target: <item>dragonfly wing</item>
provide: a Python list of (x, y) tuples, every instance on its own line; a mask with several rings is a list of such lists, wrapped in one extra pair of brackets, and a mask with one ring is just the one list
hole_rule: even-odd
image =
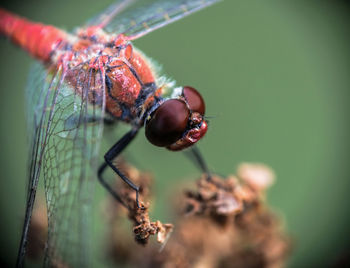
[(117, 4), (113, 5), (100, 15), (94, 20), (90, 21), (89, 25), (101, 25), (103, 29), (109, 33), (117, 34), (122, 33), (129, 36), (130, 40), (136, 39), (150, 32), (182, 18), (221, 0), (147, 0), (145, 1), (135, 1), (135, 3), (130, 3), (122, 12), (116, 9), (121, 6)]
[(28, 132), (29, 143), (30, 147), (28, 161), (28, 175), (29, 179), (27, 187), (27, 199), (24, 223), (22, 233), (16, 265), (18, 267), (23, 267), (28, 236), (28, 232), (32, 214), (42, 164), (43, 154), (45, 148), (43, 140), (45, 131), (44, 130), (43, 120), (44, 116), (37, 113), (44, 112), (47, 106), (46, 101), (49, 97), (52, 85), (54, 84), (56, 80), (60, 80), (60, 73), (56, 73), (46, 80), (46, 74), (42, 66), (35, 64), (30, 73), (28, 87), (26, 92)]
[(111, 22), (117, 16), (130, 6), (130, 5), (136, 1), (137, 0), (120, 0), (122, 1), (117, 1), (113, 4), (111, 5), (105, 10), (101, 13), (96, 16), (87, 23), (87, 26), (97, 25), (103, 28)]
[(67, 69), (62, 67), (58, 70), (48, 72), (42, 67), (35, 67), (40, 74), (42, 87), (36, 86), (37, 82), (32, 82), (27, 90), (28, 110), (28, 120), (32, 128), (32, 145), (29, 188), (39, 177), (44, 179), (48, 218), (48, 238), (45, 259), (45, 266), (87, 267), (89, 263), (90, 223), (90, 210), (97, 170), (97, 159), (102, 132), (105, 107), (104, 82), (104, 74), (100, 71), (81, 69)]

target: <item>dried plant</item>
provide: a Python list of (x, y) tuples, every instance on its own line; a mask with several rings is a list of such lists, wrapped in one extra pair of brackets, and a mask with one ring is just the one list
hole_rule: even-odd
[[(126, 264), (135, 267), (246, 267), (250, 268), (261, 267), (268, 267), (272, 268), (283, 267), (290, 251), (291, 242), (284, 230), (280, 219), (268, 206), (265, 199), (266, 190), (273, 182), (275, 177), (272, 170), (261, 164), (240, 164), (236, 176), (231, 175), (224, 179), (216, 175), (209, 178), (203, 175), (192, 189), (184, 192), (184, 198), (176, 198), (183, 201), (175, 203), (173, 211), (181, 211), (177, 217), (174, 225), (150, 219), (149, 213), (152, 196), (151, 194), (152, 178), (151, 174), (140, 171), (126, 162), (121, 162), (119, 166), (127, 176), (134, 178), (134, 182), (140, 186), (140, 199), (148, 202), (141, 202), (141, 208), (137, 207), (135, 200), (135, 192), (119, 179), (116, 188), (126, 206), (122, 206), (111, 197), (106, 200), (103, 214), (107, 219), (109, 228), (106, 249), (109, 255), (117, 264)], [(44, 248), (47, 229), (45, 207), (40, 204), (33, 215), (29, 237), (28, 257), (36, 259), (41, 256)], [(156, 236), (157, 243), (149, 241), (152, 236)], [(67, 267), (63, 263), (57, 263), (56, 267)], [(132, 225), (132, 233), (130, 229), (130, 221)]]
[[(208, 179), (205, 175), (198, 180), (196, 190), (186, 191), (184, 201), (181, 205), (183, 213), (177, 218), (174, 231), (167, 242), (162, 248), (151, 242), (147, 247), (136, 247), (129, 234), (122, 228), (123, 214), (118, 209), (111, 219), (111, 235), (112, 239), (109, 252), (118, 264), (127, 263), (137, 267), (283, 267), (290, 250), (290, 240), (283, 230), (281, 222), (266, 204), (265, 199), (265, 190), (274, 182), (274, 174), (272, 170), (262, 164), (241, 164), (238, 169), (237, 176), (230, 176), (225, 179), (215, 176)], [(151, 223), (148, 214), (149, 204), (146, 205), (144, 210), (138, 209), (135, 203), (135, 195), (132, 190), (118, 183), (118, 189), (122, 189), (122, 195), (129, 205), (128, 214), (133, 223), (136, 241), (143, 245), (147, 242), (150, 235), (157, 234), (159, 242), (164, 243), (172, 230), (172, 224), (162, 224), (158, 221)], [(133, 173), (133, 178), (137, 178), (137, 183), (142, 185), (141, 199), (145, 200), (150, 198), (151, 175), (140, 172), (132, 166), (124, 164), (124, 171)]]
[[(136, 194), (134, 190), (120, 180), (117, 180), (116, 190), (119, 194), (125, 205), (126, 206), (120, 206), (112, 197), (105, 214), (113, 224), (118, 226), (118, 222), (125, 218), (123, 212), (122, 214), (118, 213), (120, 209), (127, 211), (128, 217), (133, 222), (133, 232), (135, 236), (135, 240), (140, 244), (147, 244), (148, 241), (151, 235), (157, 235), (157, 240), (159, 243), (163, 243), (173, 228), (173, 224), (164, 224), (159, 221), (151, 222), (149, 215), (149, 202), (145, 203), (141, 201), (141, 208), (138, 207), (136, 201)], [(151, 175), (147, 173), (142, 173), (134, 167), (123, 161), (117, 165), (122, 169), (124, 174), (133, 178), (134, 183), (140, 187), (140, 194), (141, 200), (150, 199), (150, 193)], [(121, 219), (117, 215), (123, 215)], [(117, 203), (117, 209), (114, 208)]]

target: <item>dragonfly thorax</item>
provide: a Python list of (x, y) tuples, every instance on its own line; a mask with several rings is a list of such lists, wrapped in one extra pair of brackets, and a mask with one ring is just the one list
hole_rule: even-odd
[(146, 125), (145, 133), (148, 140), (154, 145), (168, 148), (170, 150), (181, 150), (194, 144), (204, 136), (207, 130), (207, 124), (204, 119), (205, 107), (203, 99), (197, 90), (191, 87), (184, 87), (169, 99), (162, 96), (165, 85), (156, 85), (156, 79), (157, 75), (151, 62), (127, 40), (126, 36), (120, 35), (114, 40), (100, 30), (96, 31), (91, 27), (79, 33), (79, 39), (67, 54), (62, 56), (63, 61), (69, 59), (69, 71), (67, 71), (66, 79), (80, 95), (84, 94), (84, 88), (88, 88), (88, 98), (90, 103), (101, 104), (104, 98), (106, 112), (116, 119), (138, 126)]
[(89, 29), (79, 32), (79, 37), (74, 44), (70, 44), (70, 48), (56, 57), (56, 65), (69, 69), (66, 72), (66, 80), (79, 94), (83, 94), (84, 88), (88, 88), (89, 100), (90, 103), (101, 103), (104, 96), (105, 102), (106, 112), (116, 119), (126, 122), (130, 122), (134, 121), (145, 111), (153, 104), (155, 97), (160, 95), (162, 90), (155, 87), (155, 74), (152, 65), (141, 52), (135, 49), (131, 43), (122, 34), (115, 38), (111, 38), (100, 30), (96, 32), (89, 28)]

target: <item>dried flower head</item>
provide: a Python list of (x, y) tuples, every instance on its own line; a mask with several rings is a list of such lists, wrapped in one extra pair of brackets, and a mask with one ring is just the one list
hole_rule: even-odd
[[(136, 201), (136, 192), (126, 184), (120, 180), (117, 180), (116, 191), (119, 192), (121, 198), (126, 206), (128, 217), (133, 222), (133, 231), (135, 239), (138, 243), (143, 245), (148, 243), (149, 237), (156, 234), (158, 243), (163, 243), (171, 233), (173, 228), (173, 224), (164, 224), (159, 221), (151, 222), (149, 215), (149, 202), (140, 202), (141, 208), (138, 207)], [(152, 180), (150, 174), (140, 172), (134, 167), (123, 161), (119, 165), (120, 167), (126, 175), (132, 177), (134, 182), (140, 187), (140, 199), (143, 200), (150, 198), (150, 185)], [(118, 222), (118, 217), (115, 218)]]
[[(121, 228), (112, 228), (118, 235), (119, 240), (114, 242), (111, 252), (113, 257), (120, 263), (124, 262), (134, 266), (151, 267), (279, 267), (283, 266), (290, 250), (290, 240), (283, 230), (280, 219), (273, 213), (266, 203), (264, 196), (265, 189), (270, 186), (274, 179), (273, 171), (262, 164), (249, 164), (245, 163), (239, 166), (237, 176), (230, 176), (225, 179), (215, 175), (210, 178), (202, 176), (197, 183), (197, 189), (185, 192), (184, 213), (178, 217), (175, 224), (176, 228), (164, 248), (159, 253), (159, 247), (152, 243), (145, 247), (135, 250), (135, 245)], [(161, 241), (165, 241), (173, 225), (168, 224), (150, 223), (147, 214), (146, 221), (138, 210), (132, 218), (129, 210), (129, 217), (140, 224), (135, 227), (140, 237), (148, 237), (154, 233), (154, 228), (158, 228), (158, 236), (162, 237)], [(122, 239), (123, 243), (117, 243)]]

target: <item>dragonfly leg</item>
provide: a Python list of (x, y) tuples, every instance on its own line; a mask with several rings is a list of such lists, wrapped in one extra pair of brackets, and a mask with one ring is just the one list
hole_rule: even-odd
[(113, 119), (109, 117), (98, 117), (91, 115), (86, 115), (83, 120), (82, 118), (81, 120), (80, 115), (73, 115), (71, 116), (65, 120), (65, 128), (67, 129), (71, 129), (79, 127), (79, 125), (83, 123), (84, 124), (94, 123), (98, 122), (102, 120), (105, 125), (114, 125), (118, 122)]
[(201, 153), (197, 147), (198, 146), (192, 146), (189, 151), (189, 155), (188, 155), (193, 162), (199, 167), (202, 172), (206, 174), (208, 182), (210, 179), (211, 181), (211, 173), (206, 162), (205, 162), (204, 158)]
[(104, 156), (105, 162), (100, 167), (98, 171), (98, 178), (101, 184), (105, 187), (108, 192), (110, 192), (115, 199), (125, 206), (127, 205), (124, 202), (117, 193), (117, 192), (112, 189), (105, 180), (102, 175), (107, 166), (108, 166), (126, 183), (136, 192), (136, 199), (137, 207), (140, 208), (139, 201), (138, 196), (139, 198), (139, 187), (137, 186), (118, 169), (113, 163), (113, 161), (125, 148), (134, 138), (138, 132), (138, 129), (133, 129), (123, 136), (117, 143), (112, 146)]
[(109, 165), (105, 162), (99, 167), (98, 172), (98, 178), (103, 187), (119, 202), (124, 206), (127, 207), (127, 206), (117, 193), (115, 192), (105, 180), (103, 177), (103, 174), (107, 166)]

